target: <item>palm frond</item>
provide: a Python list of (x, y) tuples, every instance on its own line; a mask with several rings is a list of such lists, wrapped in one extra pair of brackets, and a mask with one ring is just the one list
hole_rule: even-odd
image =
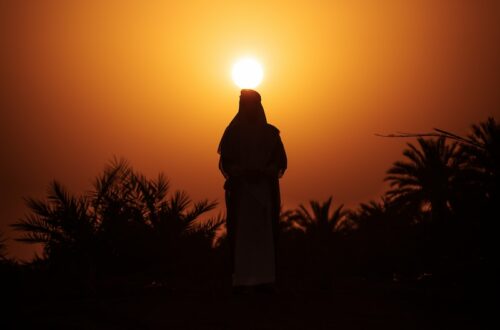
[(24, 235), (20, 238), (16, 238), (17, 241), (20, 241), (32, 243), (47, 243), (53, 239), (62, 239), (61, 235), (58, 233), (58, 229), (55, 225), (45, 218), (34, 215), (28, 215), (21, 219), (15, 223), (10, 225), (14, 230), (23, 232)]
[(102, 175), (97, 176), (93, 184), (93, 190), (91, 194), (93, 197), (93, 203), (97, 208), (101, 203), (108, 195), (111, 191), (114, 185), (120, 180), (129, 176), (132, 171), (132, 169), (126, 160), (122, 159), (115, 158), (107, 165)]
[(186, 232), (187, 234), (198, 233), (203, 233), (205, 237), (214, 238), (217, 231), (220, 227), (226, 223), (226, 218), (221, 214), (216, 215), (218, 216), (213, 217), (203, 220), (198, 220), (193, 222), (187, 227)]
[(303, 204), (299, 205), (299, 208), (293, 211), (289, 218), (300, 227), (306, 231), (315, 231), (332, 233), (340, 227), (340, 223), (344, 221), (348, 212), (343, 210), (343, 204), (335, 209), (330, 217), (330, 211), (332, 207), (333, 198), (329, 197), (325, 202), (321, 203), (317, 201), (310, 201), (309, 204), (312, 214)]
[(196, 202), (191, 210), (186, 214), (185, 219), (186, 224), (189, 224), (195, 220), (201, 215), (212, 210), (216, 207), (218, 203), (216, 201), (202, 200), (203, 201)]
[(156, 191), (156, 198), (159, 200), (163, 200), (166, 196), (170, 187), (170, 183), (166, 176), (162, 173), (160, 173), (157, 178), (155, 182), (153, 183)]
[(175, 215), (179, 215), (183, 213), (191, 202), (190, 198), (189, 197), (186, 192), (182, 191), (176, 191), (173, 196), (169, 198), (167, 202), (167, 206), (168, 212)]

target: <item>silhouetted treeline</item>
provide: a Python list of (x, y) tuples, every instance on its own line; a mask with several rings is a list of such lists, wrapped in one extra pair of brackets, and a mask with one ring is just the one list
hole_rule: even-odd
[(119, 285), (123, 282), (160, 285), (165, 281), (187, 277), (200, 276), (206, 269), (200, 267), (200, 262), (207, 263), (213, 253), (212, 244), (217, 228), (224, 222), (221, 217), (199, 221), (200, 216), (214, 208), (217, 203), (206, 200), (193, 203), (185, 192), (178, 191), (170, 194), (168, 181), (162, 173), (156, 179), (149, 179), (133, 170), (124, 160), (115, 160), (95, 179), (92, 189), (83, 196), (70, 195), (57, 181), (51, 183), (45, 200), (26, 199), (26, 202), (31, 212), (11, 226), (25, 234), (17, 240), (29, 243), (43, 243), (43, 257), (36, 258), (31, 265), (37, 269), (53, 283), (69, 292), (91, 294), (101, 285), (110, 286)]
[[(324, 202), (312, 201), (293, 210), (282, 211), (281, 230), (278, 243), (278, 280), (281, 285), (331, 288), (338, 277), (353, 277), (383, 281), (422, 283), (468, 290), (476, 283), (486, 281), (495, 259), (497, 226), (499, 220), (500, 126), (492, 117), (473, 127), (467, 137), (454, 136), (420, 137), (406, 146), (402, 160), (394, 162), (385, 178), (391, 188), (379, 200), (360, 204), (356, 210), (346, 210), (342, 205), (334, 206), (332, 197)], [(223, 217), (200, 219), (204, 214), (216, 207), (216, 203), (207, 200), (194, 203), (182, 192), (169, 193), (169, 183), (162, 174), (151, 180), (133, 170), (125, 161), (114, 160), (96, 179), (91, 191), (81, 196), (72, 196), (57, 182), (51, 183), (46, 200), (26, 199), (31, 213), (11, 226), (24, 234), (19, 240), (29, 243), (43, 243), (44, 254), (24, 267), (23, 274), (36, 274), (36, 283), (45, 282), (77, 293), (94, 294), (102, 288), (108, 289), (119, 284), (126, 286), (176, 286), (220, 288), (229, 283), (229, 264)]]
[(496, 246), (497, 224), (500, 218), (499, 180), (500, 168), (500, 126), (493, 118), (472, 127), (472, 133), (466, 137), (445, 135), (428, 138), (419, 137), (416, 143), (408, 143), (401, 161), (396, 161), (388, 171), (385, 180), (389, 182), (390, 188), (379, 200), (361, 204), (357, 209), (344, 211), (342, 206), (332, 208), (332, 198), (323, 203), (310, 201), (310, 212), (303, 204), (296, 210), (284, 212), (282, 217), (281, 256), (286, 271), (323, 286), (334, 285), (336, 276), (353, 276), (375, 280), (408, 281), (480, 291), (480, 286), (492, 283)]

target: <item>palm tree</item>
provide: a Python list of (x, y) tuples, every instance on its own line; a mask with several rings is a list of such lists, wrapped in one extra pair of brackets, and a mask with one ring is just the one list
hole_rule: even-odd
[(204, 200), (197, 202), (192, 202), (187, 193), (180, 191), (169, 194), (170, 185), (165, 175), (161, 173), (154, 179), (149, 179), (142, 174), (135, 171), (125, 160), (114, 159), (96, 180), (91, 195), (93, 214), (99, 224), (99, 234), (111, 253), (110, 257), (122, 264), (135, 264), (136, 269), (145, 267), (176, 269), (179, 261), (185, 259), (185, 253), (197, 250), (199, 254), (191, 253), (195, 255), (201, 255), (199, 249), (210, 250), (217, 230), (221, 224), (223, 219), (219, 217), (202, 221), (198, 220), (203, 214), (214, 209), (217, 203), (213, 201)]
[(49, 186), (47, 200), (39, 200), (31, 198), (25, 200), (31, 212), (15, 223), (11, 225), (15, 230), (23, 232), (22, 236), (16, 240), (31, 244), (43, 243), (44, 252), (43, 259), (34, 261), (45, 263), (51, 273), (50, 280), (59, 287), (77, 289), (89, 294), (95, 293), (95, 263), (99, 250), (96, 246), (96, 235), (97, 225), (89, 213), (89, 202), (86, 196), (71, 196), (59, 182), (53, 181)]
[(167, 197), (169, 182), (163, 174), (159, 174), (155, 180), (150, 180), (143, 175), (134, 171), (126, 160), (114, 158), (106, 167), (102, 174), (98, 175), (94, 182), (92, 191), (88, 193), (90, 200), (92, 218), (98, 225), (98, 237), (103, 249), (100, 254), (103, 266), (112, 269), (119, 269), (121, 273), (124, 267), (130, 271), (147, 268), (150, 263), (157, 258), (155, 248), (155, 241), (157, 237), (154, 232), (153, 226), (157, 219), (159, 206)]
[(470, 142), (461, 146), (467, 158), (468, 169), (472, 174), (470, 178), (474, 186), (482, 192), (487, 200), (498, 200), (500, 193), (499, 189), (500, 185), (500, 124), (496, 123), (495, 118), (488, 118), (488, 120), (477, 125), (472, 125), (472, 133), (468, 137)]
[(216, 202), (205, 200), (193, 203), (185, 192), (176, 192), (169, 196), (169, 182), (162, 173), (152, 180), (137, 172), (124, 160), (120, 160), (115, 158), (96, 179), (92, 190), (82, 197), (71, 196), (57, 181), (51, 183), (47, 200), (26, 199), (27, 203), (32, 212), (12, 225), (17, 230), (23, 232), (23, 236), (17, 240), (29, 243), (40, 243), (44, 244), (45, 258), (49, 261), (62, 267), (70, 261), (76, 264), (85, 264), (111, 271), (117, 270), (121, 275), (125, 270), (134, 271), (165, 262), (164, 256), (181, 255), (186, 247), (186, 242), (191, 238), (197, 236), (195, 240), (204, 242), (197, 244), (210, 249), (215, 232), (223, 220), (218, 218), (204, 222), (198, 221), (199, 217), (216, 207)]
[(205, 244), (209, 244), (210, 247), (216, 247), (221, 244), (220, 239), (221, 239), (220, 232), (226, 221), (225, 217), (219, 213), (217, 216), (202, 220), (202, 219), (197, 220), (191, 223), (191, 225), (186, 229), (186, 233), (190, 236), (195, 236), (199, 237), (203, 240)]
[(306, 266), (315, 277), (319, 277), (319, 283), (322, 288), (330, 288), (332, 283), (333, 269), (333, 264), (338, 262), (340, 258), (339, 250), (341, 234), (345, 228), (347, 211), (343, 210), (343, 205), (339, 206), (331, 212), (333, 199), (330, 197), (325, 202), (309, 201), (311, 212), (302, 204), (290, 215), (290, 219), (294, 222), (294, 227), (300, 228), (304, 233), (303, 241), (305, 244), (303, 250)]
[[(473, 143), (463, 144), (462, 148), (467, 158), (467, 162), (463, 174), (463, 182), (466, 189), (463, 198), (463, 213), (467, 218), (467, 225), (463, 229), (464, 237), (462, 245), (467, 245), (469, 251), (474, 251), (476, 261), (480, 260), (485, 273), (493, 272), (495, 262), (498, 258), (498, 239), (497, 235), (499, 228), (498, 221), (500, 215), (500, 124), (493, 118), (488, 118), (488, 120), (472, 126), (472, 133), (467, 138)], [(490, 276), (485, 279), (493, 281)]]
[(350, 221), (352, 221), (354, 228), (359, 231), (378, 229), (385, 227), (393, 222), (394, 205), (390, 201), (389, 197), (383, 196), (380, 202), (371, 200), (367, 203), (361, 203), (357, 211), (350, 212), (349, 217)]
[(417, 258), (415, 258), (415, 248), (419, 242), (415, 238), (415, 211), (401, 206), (384, 195), (380, 201), (370, 201), (366, 203), (361, 203), (359, 207), (355, 212), (351, 212), (349, 216), (355, 230), (351, 235), (352, 253), (356, 256), (353, 261), (356, 269), (362, 272), (364, 276), (376, 276), (390, 278), (396, 273), (408, 273), (412, 267), (417, 266)]
[(477, 198), (491, 201), (491, 204), (497, 204), (500, 193), (498, 188), (500, 183), (500, 126), (493, 117), (489, 117), (486, 121), (481, 123), (472, 125), (472, 133), (465, 137), (441, 129), (435, 128), (434, 132), (414, 134), (410, 133), (404, 133), (384, 135), (376, 134), (385, 137), (416, 137), (420, 138), (429, 137), (437, 137), (441, 139), (449, 139), (455, 142), (459, 145), (461, 150), (458, 152), (462, 158), (462, 171), (458, 179), (459, 189), (456, 191), (464, 195), (455, 202), (459, 207), (462, 202)]
[[(173, 237), (180, 237), (186, 234), (192, 233), (196, 226), (196, 220), (203, 214), (212, 210), (217, 206), (217, 202), (214, 201), (204, 200), (197, 202), (192, 202), (187, 193), (180, 191), (176, 191), (172, 196), (162, 202), (159, 207), (156, 221), (152, 224), (154, 229), (159, 233)], [(215, 222), (214, 228), (220, 224), (221, 218)]]
[(199, 219), (192, 222), (185, 232), (176, 250), (183, 250), (178, 256), (184, 258), (176, 265), (183, 265), (184, 271), (181, 276), (189, 275), (191, 279), (190, 284), (205, 285), (213, 290), (220, 284), (222, 279), (226, 273), (225, 271), (227, 264), (227, 251), (221, 238), (221, 232), (226, 220), (224, 216), (219, 214), (207, 219)]
[(11, 225), (16, 230), (21, 231), (25, 234), (16, 240), (28, 243), (40, 243), (44, 244), (44, 252), (48, 258), (63, 256), (67, 256), (71, 254), (87, 254), (96, 230), (96, 224), (89, 215), (88, 210), (89, 203), (86, 197), (82, 196), (78, 197), (70, 195), (62, 185), (58, 181), (53, 181), (49, 187), (48, 196), (47, 200), (38, 200), (30, 198), (25, 200), (32, 213), (28, 214), (17, 222)]
[[(428, 137), (451, 140), (458, 144), (459, 148), (451, 161), (447, 162), (444, 156), (441, 163), (447, 164), (448, 173), (440, 178), (449, 177), (449, 189), (435, 189), (437, 195), (441, 191), (446, 198), (437, 199), (437, 204), (441, 204), (440, 208), (446, 210), (443, 201), (449, 199), (445, 205), (452, 208), (454, 223), (453, 227), (447, 226), (446, 240), (441, 236), (436, 241), (441, 243), (445, 247), (448, 261), (455, 258), (460, 268), (468, 264), (473, 273), (477, 268), (478, 260), (492, 268), (497, 257), (494, 251), (498, 251), (497, 241), (500, 195), (500, 125), (491, 117), (485, 121), (478, 124), (472, 125), (472, 133), (465, 137), (440, 129), (435, 128), (434, 132), (417, 134), (404, 133), (385, 135), (387, 137), (417, 137), (421, 138)], [(426, 204), (433, 204), (429, 197), (424, 195), (423, 185), (418, 174), (424, 172), (415, 170), (422, 167), (420, 161), (414, 161), (406, 169), (404, 165), (398, 167), (393, 174), (393, 178), (388, 177), (396, 186), (393, 190), (392, 197), (403, 197), (398, 200), (408, 203), (412, 201), (419, 207)], [(439, 217), (436, 212), (431, 210), (434, 218)], [(409, 180), (405, 182), (399, 178), (405, 179), (405, 172)], [(445, 180), (441, 180), (441, 186), (446, 186)], [(434, 255), (436, 251), (429, 251), (429, 255)]]
[(387, 196), (382, 196), (379, 201), (372, 200), (367, 203), (360, 203), (358, 209), (349, 213), (348, 218), (352, 228), (358, 231), (383, 230), (397, 227), (400, 228), (407, 228), (412, 226), (417, 223), (419, 218), (416, 215), (420, 209), (412, 209), (396, 198), (391, 198)]
[(424, 212), (429, 212), (432, 220), (443, 220), (448, 215), (453, 198), (455, 179), (464, 160), (462, 155), (458, 149), (456, 143), (447, 144), (444, 136), (437, 139), (430, 139), (418, 138), (419, 149), (411, 143), (407, 144), (408, 148), (402, 152), (408, 161), (396, 161), (388, 171), (385, 180), (389, 182), (392, 189), (387, 192), (387, 196), (394, 202), (413, 209), (418, 209)]
[(343, 210), (343, 205), (341, 205), (335, 209), (330, 216), (330, 212), (332, 205), (332, 196), (322, 203), (315, 201), (310, 201), (309, 203), (312, 213), (302, 204), (300, 204), (298, 209), (293, 212), (290, 218), (296, 225), (310, 235), (320, 235), (328, 237), (340, 231), (346, 219), (347, 212)]

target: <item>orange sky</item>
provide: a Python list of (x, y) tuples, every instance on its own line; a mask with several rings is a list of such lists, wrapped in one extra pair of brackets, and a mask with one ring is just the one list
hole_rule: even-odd
[[(222, 201), (222, 178), (218, 170), (216, 149), (222, 132), (237, 110), (239, 91), (230, 78), (231, 65), (241, 56), (252, 55), (262, 62), (265, 71), (264, 82), (256, 89), (261, 93), (268, 120), (280, 128), (289, 159), (289, 169), (282, 181), (283, 200), (289, 208), (311, 199), (323, 199), (332, 194), (335, 200), (352, 206), (380, 195), (384, 190), (383, 179), (385, 170), (400, 157), (406, 140), (377, 138), (373, 134), (399, 131), (422, 132), (438, 127), (464, 134), (470, 124), (500, 114), (500, 2), (492, 0), (343, 1), (35, 1), (5, 0), (0, 3), (0, 153), (2, 157), (0, 172), (0, 229), (11, 238), (16, 237), (7, 226), (24, 214), (22, 196), (42, 196), (50, 180), (56, 178), (78, 193), (90, 188), (90, 181), (114, 155), (128, 159), (135, 168), (152, 177), (162, 170), (170, 178), (174, 188), (185, 189), (194, 199), (216, 198)], [(32, 250), (10, 241), (10, 255), (26, 258), (33, 254)]]

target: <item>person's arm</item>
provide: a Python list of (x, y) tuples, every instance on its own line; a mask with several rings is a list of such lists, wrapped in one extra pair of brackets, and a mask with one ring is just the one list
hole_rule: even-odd
[(237, 165), (235, 161), (230, 159), (231, 158), (221, 156), (220, 159), (219, 163), (219, 167), (221, 171), (226, 178), (231, 177), (233, 177), (242, 175), (242, 171), (241, 167)]
[(278, 146), (278, 152), (277, 150), (278, 156), (277, 155), (278, 160), (278, 177), (281, 178), (284, 174), (287, 168), (287, 156), (281, 139), (278, 135), (278, 141), (279, 139)]
[(287, 167), (287, 158), (283, 143), (278, 133), (276, 142), (272, 153), (271, 160), (265, 168), (264, 173), (268, 176), (281, 178), (283, 175)]
[(228, 127), (224, 133), (219, 146), (220, 159), (219, 160), (219, 168), (222, 173), (226, 179), (232, 177), (241, 175), (241, 169), (238, 163), (238, 156), (239, 154), (234, 142), (234, 133)]

